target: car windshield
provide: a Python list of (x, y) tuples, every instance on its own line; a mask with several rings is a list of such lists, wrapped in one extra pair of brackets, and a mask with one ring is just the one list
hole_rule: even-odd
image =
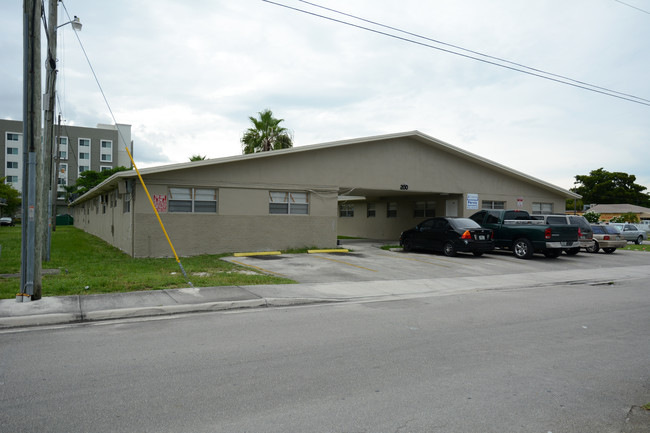
[(551, 216), (547, 217), (547, 224), (551, 225), (566, 224), (567, 224), (567, 218), (563, 216)]
[(569, 219), (571, 224), (574, 225), (578, 225), (581, 229), (585, 229), (589, 230), (590, 226), (588, 222), (584, 217), (580, 216), (570, 216)]
[(472, 220), (468, 218), (456, 218), (452, 219), (449, 219), (450, 224), (453, 228), (458, 229), (478, 228), (482, 227), (479, 224)]
[(591, 226), (594, 234), (605, 234), (605, 232), (603, 226)]
[(620, 234), (620, 231), (618, 227), (609, 225), (604, 227), (607, 234)]

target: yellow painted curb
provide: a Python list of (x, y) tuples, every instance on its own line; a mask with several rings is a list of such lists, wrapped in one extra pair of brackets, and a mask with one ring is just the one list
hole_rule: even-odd
[(317, 249), (315, 250), (308, 250), (308, 253), (346, 253), (350, 251), (347, 249)]
[(267, 252), (254, 252), (236, 253), (232, 254), (236, 257), (254, 256), (271, 255), (279, 255), (282, 253), (279, 251), (271, 251)]

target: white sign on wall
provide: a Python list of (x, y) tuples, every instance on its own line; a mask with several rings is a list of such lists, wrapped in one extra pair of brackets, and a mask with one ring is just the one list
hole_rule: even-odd
[(478, 194), (474, 194), (468, 193), (466, 197), (466, 208), (469, 209), (479, 209), (479, 207), (478, 200), (479, 202)]

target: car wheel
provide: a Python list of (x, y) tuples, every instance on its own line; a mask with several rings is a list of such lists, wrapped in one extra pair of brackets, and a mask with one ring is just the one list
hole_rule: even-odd
[(643, 238), (641, 235), (636, 239), (635, 243), (638, 245), (642, 244), (643, 242)]
[(579, 248), (574, 248), (568, 249), (564, 252), (568, 255), (575, 255), (579, 253), (580, 252), (580, 248), (578, 247)]
[(477, 257), (479, 257), (483, 255), (485, 253), (483, 252), (477, 251), (473, 251), (473, 255)]
[(456, 256), (456, 249), (453, 243), (451, 242), (446, 242), (443, 246), (443, 253), (445, 256), (452, 257)]
[(603, 248), (604, 253), (609, 254), (613, 253), (616, 249), (617, 248)]
[(546, 258), (558, 258), (562, 251), (562, 250), (553, 249), (551, 250), (544, 250), (543, 253)]
[(514, 254), (517, 258), (523, 259), (527, 259), (531, 258), (534, 252), (533, 247), (531, 241), (525, 238), (521, 238), (514, 241), (512, 245), (512, 249)]
[(597, 253), (599, 250), (599, 245), (597, 241), (594, 241), (594, 244), (588, 247), (586, 247), (586, 251), (590, 253)]
[(412, 244), (412, 240), (409, 238), (405, 238), (403, 241), (402, 246), (404, 251), (408, 252), (412, 251), (413, 247)]

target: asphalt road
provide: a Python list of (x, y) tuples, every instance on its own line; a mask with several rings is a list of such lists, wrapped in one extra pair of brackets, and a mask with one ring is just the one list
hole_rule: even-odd
[(0, 424), (2, 432), (439, 432), (524, 433), (620, 432), (630, 406), (650, 402), (650, 376), (648, 360), (650, 352), (650, 285), (648, 279), (623, 281), (614, 284), (557, 286), (485, 291), (382, 302), (365, 302), (176, 316), (153, 320), (136, 320), (5, 331), (0, 332)]

